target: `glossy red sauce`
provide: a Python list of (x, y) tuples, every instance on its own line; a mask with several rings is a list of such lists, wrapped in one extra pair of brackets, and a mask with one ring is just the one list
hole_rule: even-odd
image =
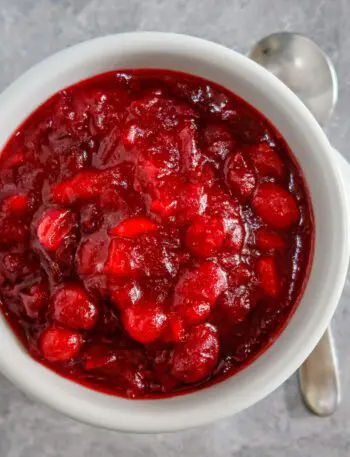
[(56, 94), (36, 110), (18, 129), (3, 150), (0, 161), (0, 274), (2, 311), (23, 344), (34, 358), (62, 375), (95, 389), (132, 398), (165, 397), (197, 389), (236, 373), (269, 346), (286, 324), (302, 294), (312, 257), (313, 227), (311, 206), (301, 172), (283, 139), (263, 115), (229, 91), (213, 83), (185, 74), (160, 70), (130, 70), (100, 75), (82, 82)]

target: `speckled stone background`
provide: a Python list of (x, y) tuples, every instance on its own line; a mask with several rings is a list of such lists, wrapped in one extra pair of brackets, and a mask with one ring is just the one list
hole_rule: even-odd
[[(0, 91), (29, 67), (57, 50), (86, 39), (105, 34), (137, 30), (156, 30), (188, 33), (213, 40), (246, 54), (253, 43), (265, 35), (278, 30), (300, 31), (312, 37), (333, 59), (339, 76), (340, 88), (339, 102), (327, 131), (334, 146), (350, 159), (350, 77), (350, 0), (120, 0), (0, 0)], [(339, 411), (331, 418), (316, 418), (304, 408), (299, 395), (296, 375), (267, 398), (239, 415), (206, 427), (173, 434), (137, 435), (108, 432), (77, 423), (27, 398), (0, 375), (0, 457), (7, 457), (179, 457), (195, 456), (208, 457), (281, 457), (350, 457), (350, 315), (348, 307), (350, 295), (345, 293), (333, 321), (340, 361), (343, 396)]]

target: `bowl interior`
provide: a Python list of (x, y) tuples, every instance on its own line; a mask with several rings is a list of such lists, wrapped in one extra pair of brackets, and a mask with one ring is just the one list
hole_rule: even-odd
[(219, 83), (242, 97), (266, 116), (282, 134), (299, 162), (309, 187), (315, 218), (316, 232), (314, 261), (306, 290), (297, 310), (283, 333), (267, 351), (245, 370), (223, 382), (191, 394), (163, 400), (147, 400), (131, 401), (93, 391), (60, 377), (29, 358), (1, 317), (0, 322), (2, 341), (0, 348), (0, 367), (4, 374), (29, 394), (78, 419), (97, 425), (118, 430), (147, 432), (175, 430), (206, 423), (242, 410), (267, 395), (295, 371), (313, 348), (324, 331), (336, 307), (344, 282), (349, 253), (347, 233), (347, 216), (344, 193), (337, 169), (331, 157), (332, 151), (318, 124), (300, 101), (277, 79), (246, 58), (221, 46), (195, 38), (171, 34), (149, 33), (135, 33), (105, 37), (83, 43), (58, 53), (30, 70), (9, 87), (0, 97), (0, 148), (4, 145), (17, 126), (39, 105), (57, 91), (89, 76), (115, 69), (142, 68), (162, 68), (188, 72)]

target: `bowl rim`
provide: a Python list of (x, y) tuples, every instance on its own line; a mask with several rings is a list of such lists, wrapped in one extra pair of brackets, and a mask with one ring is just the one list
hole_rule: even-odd
[[(310, 135), (317, 145), (324, 162), (323, 169), (328, 169), (327, 185), (335, 199), (333, 215), (338, 219), (333, 225), (336, 241), (333, 255), (337, 258), (330, 268), (328, 281), (333, 287), (326, 287), (322, 301), (324, 305), (318, 321), (311, 326), (307, 323), (299, 341), (295, 341), (293, 348), (284, 349), (285, 362), (263, 374), (261, 360), (265, 354), (252, 364), (254, 373), (260, 373), (261, 377), (257, 382), (259, 389), (249, 392), (232, 402), (234, 382), (228, 387), (222, 388), (226, 381), (187, 395), (160, 400), (127, 400), (96, 392), (92, 396), (99, 405), (88, 402), (87, 388), (61, 377), (31, 359), (15, 339), (1, 315), (0, 328), (4, 336), (0, 351), (0, 369), (7, 377), (24, 391), (60, 411), (83, 422), (109, 429), (139, 432), (158, 432), (178, 430), (205, 424), (228, 416), (242, 410), (255, 403), (273, 391), (295, 371), (316, 345), (326, 328), (336, 308), (344, 283), (349, 258), (348, 211), (343, 183), (332, 156), (332, 150), (322, 130), (308, 110), (292, 92), (274, 76), (243, 55), (212, 42), (186, 35), (157, 32), (133, 32), (94, 38), (58, 52), (37, 64), (12, 83), (0, 96), (0, 118), (7, 116), (10, 108), (24, 94), (28, 87), (37, 87), (48, 82), (54, 73), (58, 79), (64, 70), (80, 62), (82, 74), (84, 73), (84, 62), (92, 56), (104, 55), (104, 50), (122, 46), (129, 47), (169, 49), (169, 55), (176, 51), (189, 58), (195, 54), (232, 64), (264, 87), (273, 88), (275, 98), (287, 106), (291, 117), (296, 116), (306, 124)], [(191, 404), (191, 408), (178, 407), (179, 398), (187, 399), (180, 404)], [(112, 404), (124, 405), (121, 410), (110, 408)], [(239, 375), (241, 382), (247, 377), (244, 369)], [(144, 405), (139, 410), (131, 405), (140, 402)], [(52, 95), (58, 89), (52, 88)], [(44, 98), (37, 101), (39, 106)], [(0, 144), (2, 132), (0, 127)]]

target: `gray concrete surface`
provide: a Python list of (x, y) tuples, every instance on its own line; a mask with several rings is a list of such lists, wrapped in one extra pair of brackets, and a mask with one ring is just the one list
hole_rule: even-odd
[[(328, 129), (331, 142), (350, 160), (350, 77), (350, 0), (117, 0), (0, 0), (0, 90), (33, 64), (59, 49), (86, 39), (104, 34), (136, 30), (156, 30), (188, 33), (216, 41), (245, 53), (254, 42), (269, 33), (280, 30), (291, 30), (305, 33), (318, 42), (334, 61), (340, 79), (340, 100)], [(7, 457), (183, 457), (192, 456), (211, 457), (281, 457), (345, 457), (350, 455), (350, 353), (349, 349), (350, 329), (349, 295), (344, 294), (334, 319), (334, 329), (339, 351), (343, 392), (342, 404), (335, 417), (319, 419), (305, 410), (299, 395), (296, 375), (267, 398), (241, 414), (206, 427), (173, 434), (153, 435), (135, 435), (107, 432), (77, 423), (27, 398), (5, 379), (0, 376), (0, 457)]]

